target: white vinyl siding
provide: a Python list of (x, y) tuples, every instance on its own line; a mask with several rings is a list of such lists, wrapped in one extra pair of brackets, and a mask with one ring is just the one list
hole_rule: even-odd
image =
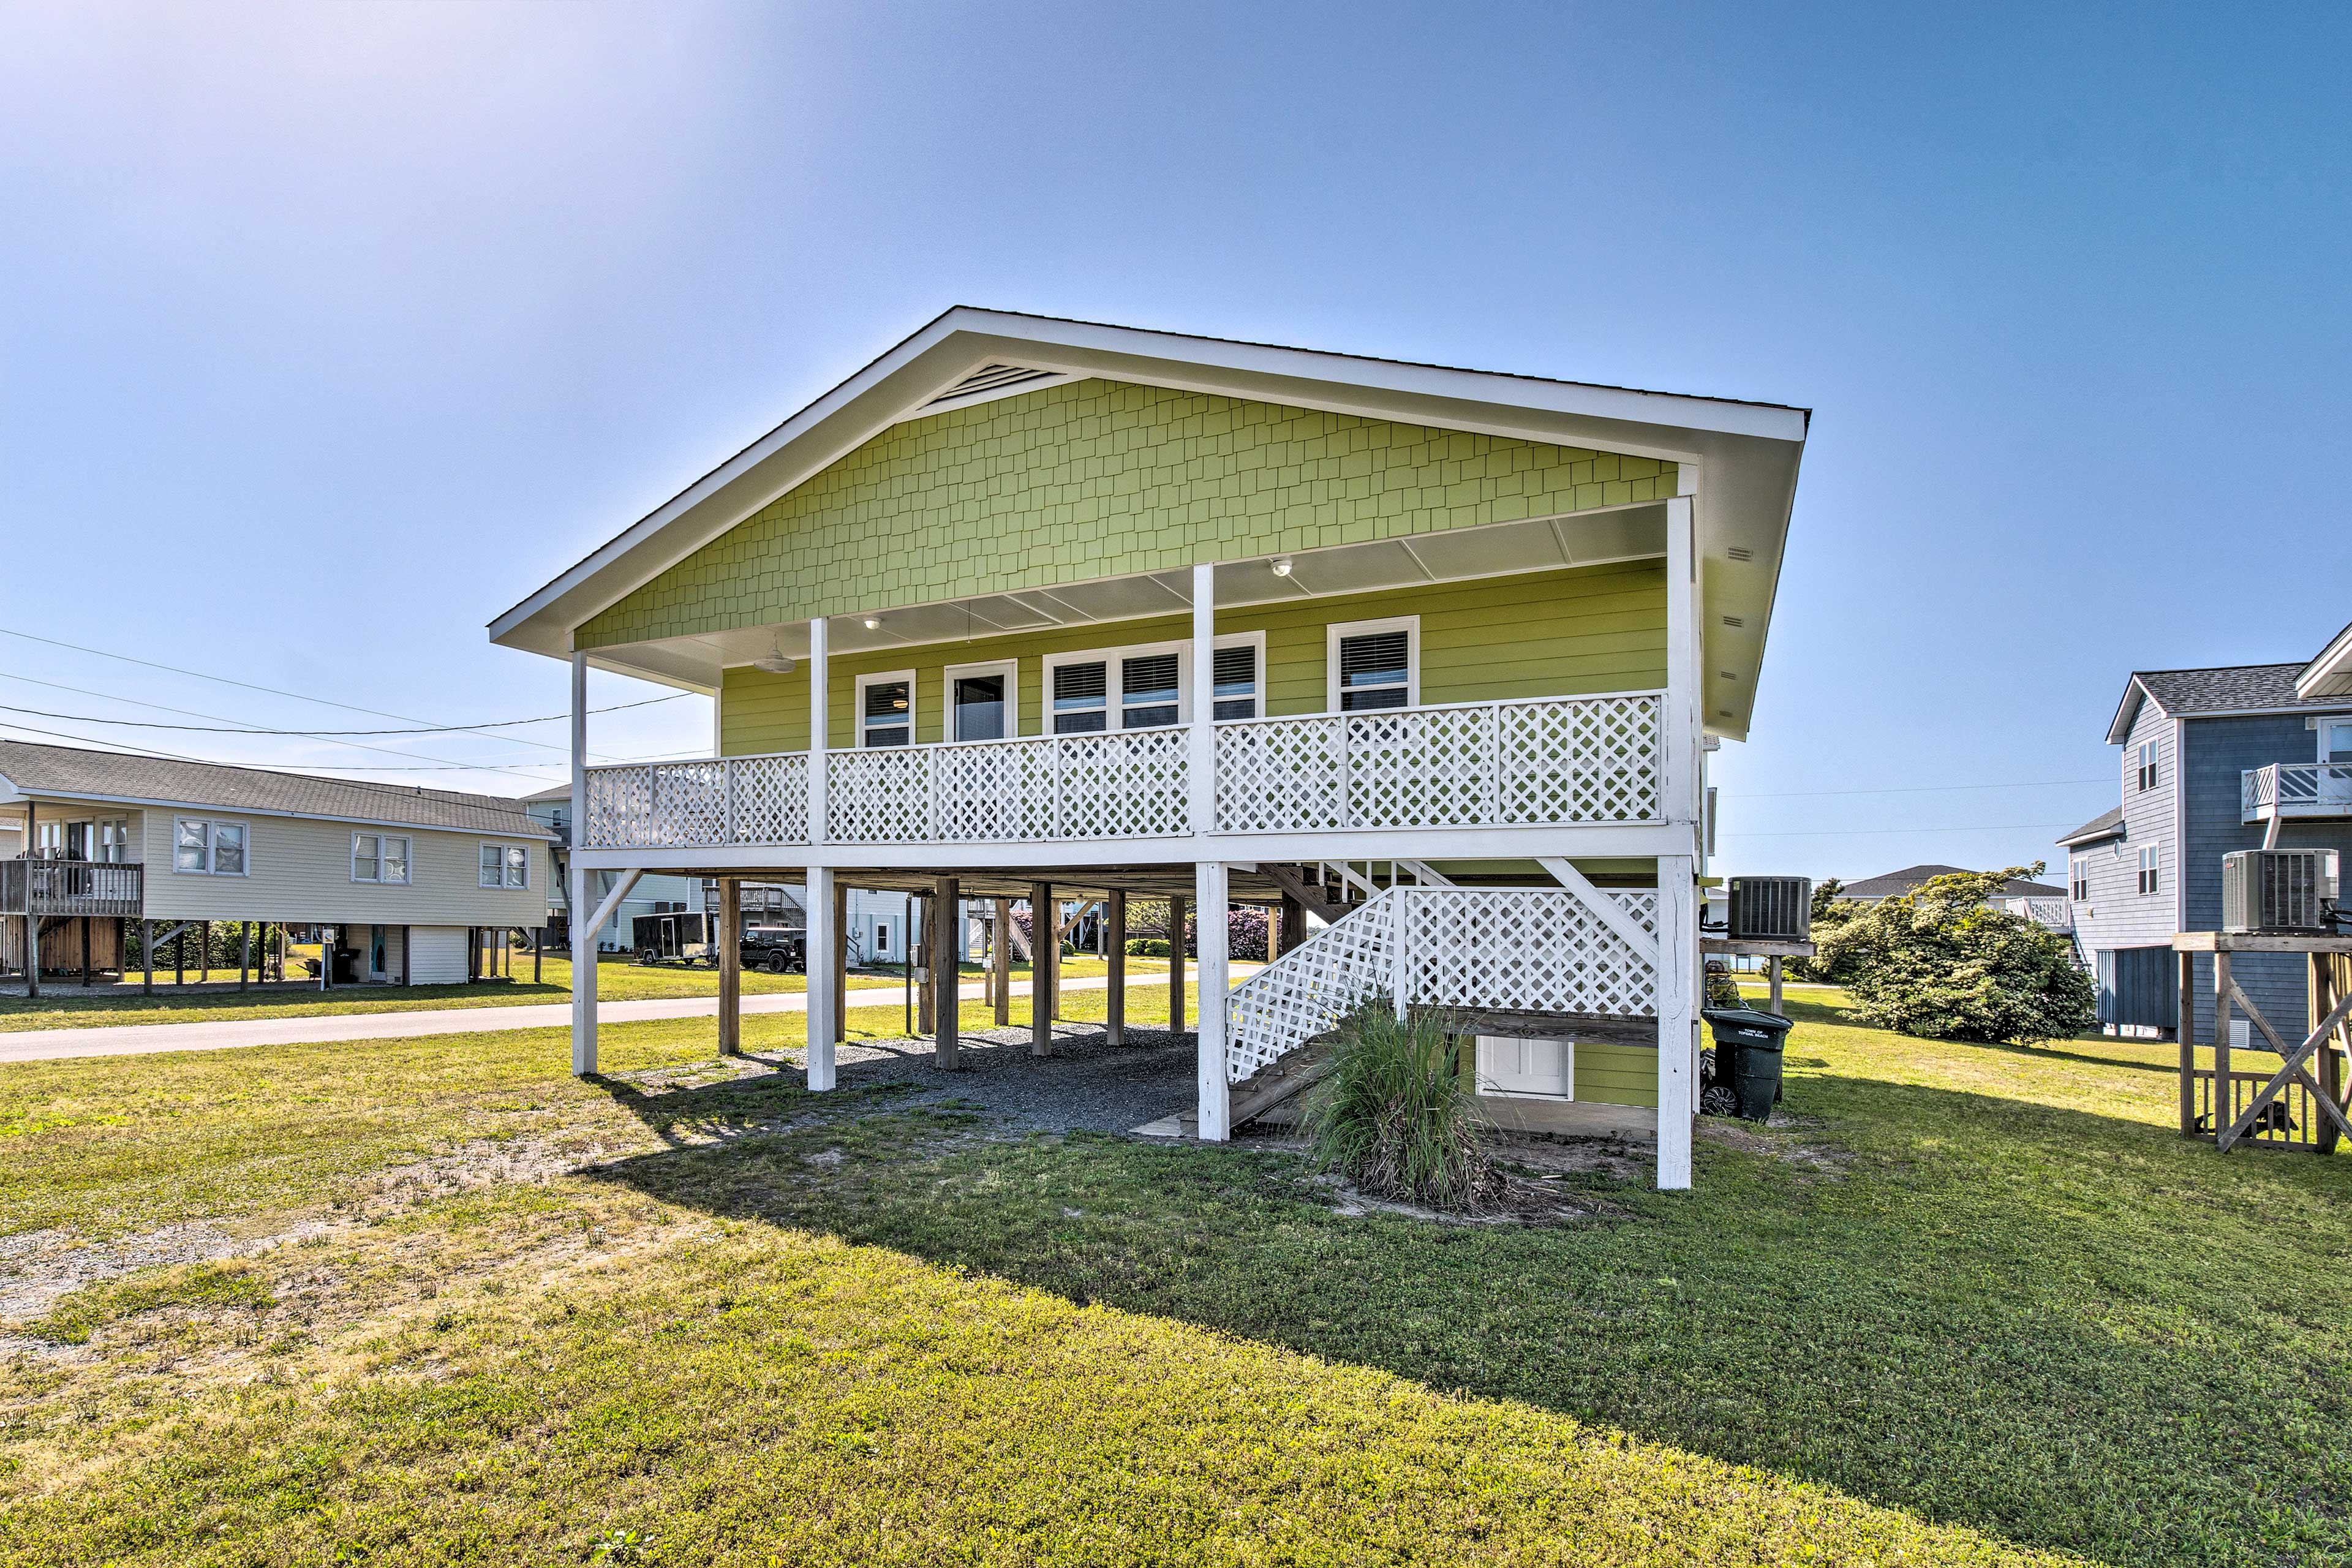
[(151, 868), (145, 884), (145, 914), (154, 920), (271, 920), (298, 923), (478, 926), (535, 926), (545, 922), (546, 845), (528, 844), (530, 887), (518, 889), (480, 888), (477, 878), (479, 835), (408, 828), (394, 835), (410, 840), (408, 885), (353, 882), (352, 875), (353, 824), (251, 815), (236, 818), (247, 830), (247, 873), (243, 876), (172, 875), (175, 821), (201, 813), (151, 809), (133, 824), (134, 858)]

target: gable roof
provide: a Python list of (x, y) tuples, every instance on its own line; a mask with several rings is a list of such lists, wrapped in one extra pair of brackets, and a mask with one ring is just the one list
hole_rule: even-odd
[[(1838, 896), (1847, 899), (1871, 900), (1897, 897), (1911, 893), (1937, 876), (1969, 873), (1967, 868), (1940, 864), (1923, 864), (1845, 885)], [(2003, 896), (2063, 896), (2066, 889), (2021, 879), (2011, 879), (2003, 882), (1998, 891)]]
[(2242, 714), (2326, 706), (2298, 693), (2295, 678), (2307, 667), (2292, 663), (2134, 672), (2106, 737), (2109, 744), (2120, 744), (2127, 737), (2144, 702), (2152, 701), (2162, 715), (2176, 718)]
[(115, 752), (0, 740), (0, 798), (55, 797), (140, 805), (181, 806), (545, 839), (552, 837), (512, 798), (327, 778), (269, 770), (144, 756)]
[(2061, 846), (2076, 847), (2123, 835), (2125, 830), (2124, 809), (2119, 805), (2054, 841)]
[[(1704, 466), (1696, 510), (1700, 551), (1707, 559), (1705, 668), (1734, 675), (1708, 690), (1709, 729), (1738, 739), (1747, 733), (1810, 415), (1804, 408), (1476, 371), (962, 307), (949, 310), (489, 623), (494, 643), (568, 658), (576, 627), (901, 420), (1092, 377)], [(595, 651), (595, 665), (698, 691), (714, 689), (720, 662), (706, 649), (645, 642)]]
[(2296, 675), (2295, 691), (2305, 700), (2352, 696), (2352, 624), (2348, 624)]

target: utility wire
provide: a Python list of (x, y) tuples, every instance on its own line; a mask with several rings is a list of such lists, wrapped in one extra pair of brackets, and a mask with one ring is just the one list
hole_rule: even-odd
[[(244, 725), (204, 726), (114, 719), (0, 704), (0, 710), (65, 721), (96, 724), (199, 732), (245, 734), (330, 740), (348, 736), (399, 736), (479, 731), (569, 719), (569, 713), (537, 718), (417, 729), (390, 729), (336, 731), (278, 729)], [(588, 710), (592, 713), (617, 711), (673, 700), (688, 694), (676, 692), (667, 696)]]
[[(285, 775), (296, 770), (259, 767), (248, 763), (219, 762), (122, 742), (121, 749), (153, 758), (208, 766), (226, 767)], [(421, 793), (421, 786), (405, 788), (362, 780), (331, 781), (354, 788), (412, 799)], [(88, 738), (0, 720), (0, 727), (58, 739), (84, 741)], [(373, 771), (445, 771), (437, 769), (398, 770), (387, 768)], [(459, 768), (447, 771), (486, 771), (479, 768)], [(436, 792), (445, 794), (466, 792)]]
[(1917, 833), (1945, 833), (2034, 830), (2073, 826), (2067, 822), (2055, 823), (1915, 827), (1769, 831), (1719, 830), (1718, 837), (1726, 838), (1755, 837), (1836, 837)]
[(2112, 782), (2108, 777), (2054, 781), (2035, 781), (2012, 784), (1978, 784), (1927, 786), (1903, 786), (1868, 789), (1757, 793), (1738, 791), (1736, 797), (1740, 800), (1857, 795), (2042, 787), (2102, 784)]
[[(392, 718), (409, 724), (425, 725), (431, 722), (415, 716), (377, 710), (188, 669), (0, 626), (0, 634), (164, 671), (383, 718)], [(510, 737), (521, 743), (561, 752), (568, 750), (564, 746), (534, 741), (525, 737)]]

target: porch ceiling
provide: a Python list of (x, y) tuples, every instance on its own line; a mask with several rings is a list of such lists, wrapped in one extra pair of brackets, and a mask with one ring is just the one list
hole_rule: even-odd
[[(1293, 553), (1288, 575), (1276, 573), (1271, 556), (1222, 563), (1216, 570), (1215, 593), (1221, 610), (1664, 555), (1665, 506), (1643, 504)], [(828, 618), (829, 647), (839, 657), (1063, 626), (1184, 614), (1191, 605), (1189, 573), (1175, 571), (908, 606), (874, 605), (866, 613)], [(591, 662), (601, 668), (706, 689), (717, 687), (724, 668), (748, 665), (779, 648), (797, 660), (809, 654), (809, 623), (802, 620), (598, 649)]]

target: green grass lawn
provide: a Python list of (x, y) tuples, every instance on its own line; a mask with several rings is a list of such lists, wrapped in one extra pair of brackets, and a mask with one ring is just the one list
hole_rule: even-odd
[[(0, 1240), (68, 1230), (95, 1241), (190, 1225), (290, 1240), (258, 1255), (139, 1271), (66, 1296), (32, 1321), (0, 1387), (0, 1563), (2326, 1563), (2351, 1560), (2352, 1159), (2213, 1151), (2176, 1138), (2165, 1045), (2092, 1039), (2036, 1051), (1938, 1045), (1844, 1026), (1833, 994), (1795, 999), (1787, 1126), (1703, 1136), (1695, 1194), (1591, 1176), (1570, 1180), (1606, 1217), (1576, 1227), (1439, 1226), (1396, 1216), (1343, 1217), (1297, 1160), (1276, 1152), (999, 1133), (973, 1115), (889, 1086), (812, 1098), (789, 1076), (715, 1064), (709, 1020), (608, 1026), (602, 1083), (566, 1077), (561, 1031), (0, 1067)], [(748, 1018), (752, 1050), (793, 1052), (801, 1018)], [(856, 1011), (853, 1027), (888, 1031), (897, 1009)]]
[[(531, 980), (529, 955), (517, 954), (513, 978), (450, 986), (349, 986), (328, 992), (238, 993), (232, 976), (215, 992), (141, 996), (135, 977), (116, 995), (26, 999), (19, 987), (0, 997), (0, 1033), (38, 1029), (212, 1021), (561, 1003), (571, 996), (571, 963), (567, 957), (545, 956), (538, 984)], [(715, 969), (636, 965), (625, 956), (607, 957), (597, 965), (600, 1001), (717, 995), (718, 977)], [(751, 970), (742, 974), (745, 995), (804, 992), (805, 977)], [(1100, 958), (1067, 958), (1062, 966), (1065, 979), (1100, 978), (1107, 967)], [(898, 971), (851, 973), (851, 988), (896, 988), (904, 984)], [(1129, 977), (1166, 976), (1167, 960), (1129, 957)], [(1016, 984), (1029, 979), (1029, 965), (1016, 963), (1012, 971)], [(964, 966), (966, 982), (982, 978), (980, 966)]]

